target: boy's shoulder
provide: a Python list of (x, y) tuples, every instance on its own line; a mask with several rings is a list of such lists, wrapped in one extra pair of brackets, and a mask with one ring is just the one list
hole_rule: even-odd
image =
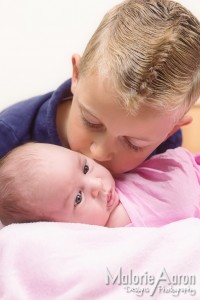
[(57, 90), (16, 103), (0, 112), (0, 157), (4, 156), (7, 153), (15, 147), (30, 141), (52, 143), (56, 144), (60, 144), (60, 140), (55, 125), (56, 113), (58, 104), (67, 96), (71, 95), (71, 80), (66, 80)]
[(2, 126), (3, 126), (9, 130), (11, 131), (13, 130), (18, 136), (18, 131), (22, 132), (21, 131), (21, 128), (23, 128), (30, 125), (29, 124), (34, 121), (33, 120), (39, 110), (44, 103), (50, 98), (52, 93), (49, 93), (42, 96), (37, 96), (14, 104), (5, 109), (1, 112), (0, 113), (0, 134), (2, 130)]
[(28, 141), (29, 141), (33, 127), (34, 121), (38, 112), (43, 104), (50, 95), (50, 92), (48, 95), (40, 96), (36, 97), (16, 103), (5, 109), (0, 113), (0, 141), (1, 139), (0, 148), (0, 157), (2, 157), (15, 147)]

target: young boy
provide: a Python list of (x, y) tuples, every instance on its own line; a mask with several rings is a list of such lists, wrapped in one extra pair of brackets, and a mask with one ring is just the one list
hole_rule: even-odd
[(15, 223), (39, 221), (51, 221), (92, 224), (110, 227), (132, 226), (159, 226), (182, 219), (192, 217), (200, 218), (200, 156), (195, 158), (186, 150), (180, 147), (155, 156), (143, 163), (132, 172), (120, 175), (115, 181), (107, 169), (84, 155), (56, 145), (39, 143), (29, 143), (13, 150), (4, 158), (0, 160), (0, 219), (4, 225)]
[(84, 154), (100, 163), (114, 174), (122, 173), (133, 169), (153, 153), (163, 152), (168, 148), (173, 148), (181, 144), (180, 127), (191, 122), (191, 118), (184, 115), (200, 95), (200, 23), (190, 12), (177, 3), (169, 0), (127, 0), (111, 9), (105, 16), (89, 42), (82, 56), (72, 55), (72, 79), (65, 82), (54, 92), (18, 103), (0, 113), (0, 158), (15, 147), (30, 141), (34, 141), (61, 145)]

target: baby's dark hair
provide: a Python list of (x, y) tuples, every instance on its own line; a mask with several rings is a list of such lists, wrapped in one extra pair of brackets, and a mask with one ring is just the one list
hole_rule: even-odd
[[(37, 184), (40, 179), (38, 175), (39, 170), (42, 165), (42, 162), (33, 147), (28, 147), (34, 143), (30, 143), (17, 147), (11, 151), (0, 160), (0, 219), (3, 225), (8, 225), (14, 223), (24, 223), (42, 221), (54, 221), (49, 217), (42, 212), (35, 210), (34, 209), (36, 201), (40, 201), (37, 198), (40, 193), (37, 189)], [(29, 174), (29, 176), (25, 175)]]

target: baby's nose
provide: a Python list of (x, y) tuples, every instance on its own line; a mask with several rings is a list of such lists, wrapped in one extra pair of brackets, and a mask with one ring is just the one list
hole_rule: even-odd
[(102, 182), (101, 178), (95, 178), (90, 181), (90, 186), (92, 198), (93, 196), (95, 199), (102, 190)]

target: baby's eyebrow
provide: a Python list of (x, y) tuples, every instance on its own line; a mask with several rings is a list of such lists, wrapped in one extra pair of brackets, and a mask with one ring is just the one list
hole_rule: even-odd
[(82, 158), (80, 154), (78, 157), (78, 168), (82, 170), (83, 166), (82, 162)]

